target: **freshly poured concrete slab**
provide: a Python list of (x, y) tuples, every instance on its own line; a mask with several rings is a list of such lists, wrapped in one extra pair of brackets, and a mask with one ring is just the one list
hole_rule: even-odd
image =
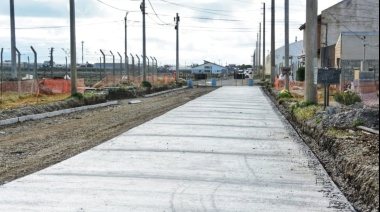
[(0, 211), (145, 211), (354, 211), (349, 203), (336, 187), (319, 163), (309, 150), (275, 111), (258, 87), (223, 87), (207, 95), (190, 102), (127, 132), (99, 146), (49, 168), (7, 184), (0, 187)]

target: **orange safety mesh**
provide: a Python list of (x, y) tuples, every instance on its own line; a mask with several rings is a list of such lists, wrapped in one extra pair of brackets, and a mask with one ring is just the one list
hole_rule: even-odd
[(3, 92), (15, 92), (30, 93), (34, 94), (38, 92), (38, 84), (36, 80), (27, 80), (23, 81), (11, 81), (1, 82), (0, 86), (0, 90)]
[[(59, 79), (44, 79), (40, 85), (44, 88), (40, 90), (44, 91), (45, 93), (58, 94), (67, 94), (71, 93), (71, 80)], [(85, 86), (84, 79), (78, 79), (77, 82), (77, 91), (80, 92), (84, 92), (85, 88)]]

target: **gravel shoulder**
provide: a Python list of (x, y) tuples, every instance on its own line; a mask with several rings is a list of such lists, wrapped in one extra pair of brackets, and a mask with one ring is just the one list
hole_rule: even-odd
[(139, 98), (141, 104), (129, 104), (130, 99), (126, 100), (121, 100), (118, 105), (111, 106), (57, 116), (55, 117), (4, 126), (0, 126), (0, 185), (30, 174), (55, 164), (96, 146), (117, 136), (131, 129), (186, 103), (215, 89), (210, 87), (199, 87), (199, 88), (179, 90), (162, 95), (146, 98)]
[(375, 212), (379, 211), (379, 136), (356, 128), (354, 124), (360, 121), (364, 126), (378, 130), (379, 128), (379, 108), (367, 107), (344, 106), (330, 107), (324, 111), (318, 112), (313, 118), (300, 122), (295, 119), (290, 112), (291, 104), (285, 101), (281, 102), (276, 99), (277, 92), (263, 88), (264, 92), (267, 94), (278, 109), (289, 122), (317, 157), (333, 180), (353, 205), (357, 211), (370, 212)]

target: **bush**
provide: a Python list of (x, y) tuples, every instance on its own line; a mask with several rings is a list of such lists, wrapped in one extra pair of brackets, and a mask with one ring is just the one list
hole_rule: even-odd
[(290, 108), (291, 108), (291, 114), (299, 121), (301, 121), (309, 119), (315, 116), (316, 113), (321, 110), (321, 107), (318, 106), (318, 104), (309, 102), (298, 102), (293, 104), (292, 104)]
[(142, 83), (141, 81), (140, 87), (151, 89), (152, 88), (152, 84), (151, 83), (147, 81), (143, 81)]
[(348, 91), (344, 91), (346, 92), (338, 92), (334, 94), (334, 100), (339, 103), (347, 105), (351, 105), (357, 102), (361, 102), (362, 100), (360, 96), (354, 92)]
[(289, 91), (285, 89), (283, 90), (277, 95), (277, 99), (288, 99), (293, 98), (293, 97)]
[(303, 81), (301, 82), (305, 81), (305, 67), (300, 67), (297, 71), (296, 73), (297, 81)]
[(77, 92), (78, 93), (73, 93), (75, 94), (71, 95), (72, 98), (83, 99), (84, 97), (85, 96), (81, 93)]
[(122, 99), (129, 98), (133, 98), (137, 96), (135, 92), (134, 94), (134, 91), (127, 90), (126, 88), (112, 88), (114, 89), (109, 89), (108, 92), (107, 99), (109, 100)]
[(301, 108), (296, 108), (294, 111), (294, 116), (298, 119), (296, 120), (301, 121), (313, 118), (317, 112), (321, 110), (322, 109), (318, 106), (316, 105), (312, 105), (310, 106)]

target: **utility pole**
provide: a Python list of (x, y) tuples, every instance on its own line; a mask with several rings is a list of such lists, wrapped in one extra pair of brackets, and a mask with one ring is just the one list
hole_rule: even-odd
[(174, 17), (174, 21), (176, 22), (175, 31), (176, 29), (176, 81), (178, 81), (179, 77), (179, 26), (180, 18), (177, 13), (175, 19)]
[(263, 3), (263, 78), (261, 79), (265, 80), (265, 58), (266, 60), (265, 55), (265, 10), (266, 6), (265, 8), (265, 3)]
[(52, 47), (50, 51), (50, 66), (51, 74), (51, 78), (53, 78), (53, 67), (54, 63), (53, 58), (53, 54), (54, 48)]
[(82, 64), (83, 66), (84, 62), (83, 49), (84, 41), (80, 42), (82, 43)]
[(145, 13), (145, 0), (143, 0), (140, 6), (141, 12), (142, 10), (143, 22), (143, 59), (142, 57), (143, 63), (143, 81), (146, 81), (146, 59), (145, 61), (146, 53), (146, 30)]
[(16, 44), (15, 25), (15, 19), (14, 4), (14, 0), (10, 0), (10, 15), (11, 33), (11, 77), (15, 79), (16, 78), (17, 78), (16, 58)]
[(261, 22), (259, 25), (259, 38), (258, 36), (259, 44), (259, 49), (258, 53), (259, 51), (259, 55), (258, 62), (259, 60), (258, 66), (259, 64), (259, 69), (261, 72)]
[(125, 53), (124, 51), (125, 55), (125, 64), (126, 62), (125, 68), (127, 76), (129, 77), (129, 72), (128, 68), (129, 68), (128, 62), (129, 64), (127, 49), (127, 17), (128, 13), (127, 11), (124, 19), (125, 25)]
[(74, 95), (76, 92), (77, 94), (77, 77), (76, 58), (76, 37), (75, 22), (75, 0), (70, 0), (70, 33), (71, 53), (71, 78), (71, 95)]
[[(289, 67), (289, 0), (285, 0), (285, 68), (288, 69)], [(285, 76), (285, 89), (289, 91), (289, 72), (287, 72), (287, 73)]]
[(312, 0), (306, 0), (306, 33), (305, 39), (307, 40), (305, 48), (306, 53), (305, 76), (305, 94), (304, 99), (306, 102), (317, 103), (317, 89), (314, 83), (314, 68), (317, 67), (317, 21), (318, 1)]
[(256, 54), (254, 55), (256, 56), (255, 59), (255, 68), (258, 74), (260, 74), (259, 69), (259, 64), (258, 66), (259, 62), (258, 63), (259, 59), (258, 48), (258, 44), (259, 36), (257, 32), (256, 48), (255, 51)]
[(271, 11), (271, 84), (274, 85), (275, 79), (275, 0), (272, 0)]

